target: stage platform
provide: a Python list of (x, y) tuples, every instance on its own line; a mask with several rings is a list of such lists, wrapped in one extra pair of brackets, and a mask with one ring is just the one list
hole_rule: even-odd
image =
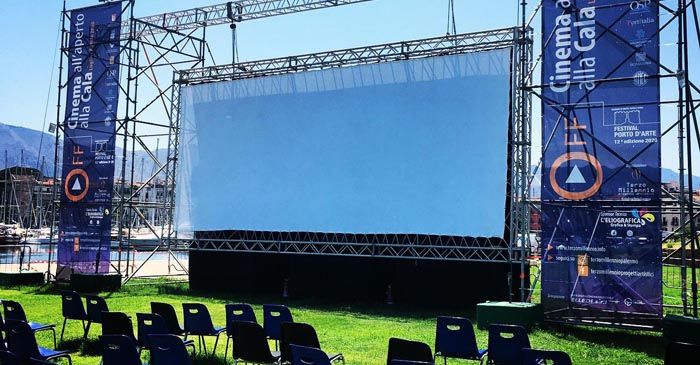
[[(508, 286), (508, 264), (441, 260), (383, 258), (241, 252), (211, 251), (191, 251), (189, 260), (190, 286), (193, 290), (262, 295), (281, 298), (286, 282), (288, 297), (295, 299), (310, 299), (328, 302), (345, 301), (356, 303), (378, 304), (387, 303), (387, 292), (390, 285), (392, 302), (396, 305), (419, 304), (423, 306), (459, 308), (473, 310), (475, 304), (488, 300), (507, 300)], [(519, 277), (519, 273), (515, 272), (514, 277)], [(520, 269), (517, 263), (515, 270)]]

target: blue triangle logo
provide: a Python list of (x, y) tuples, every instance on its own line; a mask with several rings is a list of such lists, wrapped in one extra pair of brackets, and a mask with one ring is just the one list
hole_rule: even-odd
[(574, 165), (574, 167), (568, 177), (566, 181), (567, 184), (584, 184), (587, 182), (586, 181), (579, 169), (577, 165)]
[(73, 191), (78, 191), (82, 190), (82, 187), (79, 181), (80, 180), (76, 178), (73, 185), (71, 189)]

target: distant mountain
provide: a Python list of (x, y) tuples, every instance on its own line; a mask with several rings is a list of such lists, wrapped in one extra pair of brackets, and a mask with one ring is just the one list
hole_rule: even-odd
[(54, 154), (54, 146), (55, 138), (53, 135), (27, 128), (0, 123), (0, 167), (24, 166), (38, 168), (42, 167), (42, 159), (44, 159), (43, 173), (48, 176), (53, 174)]
[[(0, 169), (15, 166), (23, 166), (41, 169), (45, 176), (53, 176), (55, 138), (54, 134), (44, 133), (28, 128), (0, 123)], [(134, 160), (134, 172), (136, 181), (141, 181), (148, 178), (156, 170), (155, 164), (144, 150), (136, 150)], [(117, 147), (115, 153), (116, 158), (115, 167), (115, 176), (121, 176), (122, 157), (122, 148)], [(161, 161), (165, 160), (167, 149), (160, 149), (153, 152)], [(127, 164), (127, 175), (131, 170), (131, 165)], [(63, 151), (59, 149), (59, 160)], [(59, 148), (63, 142), (59, 139)]]
[[(541, 185), (540, 177), (541, 175), (541, 169), (537, 169), (537, 166), (531, 166), (531, 173), (536, 174), (535, 178), (532, 182), (530, 192), (531, 196), (536, 198), (540, 197)], [(674, 170), (666, 168), (661, 168), (661, 178), (662, 182), (666, 183), (671, 182), (680, 182), (680, 177), (678, 172)], [(693, 190), (700, 189), (700, 177), (694, 175), (693, 180)]]

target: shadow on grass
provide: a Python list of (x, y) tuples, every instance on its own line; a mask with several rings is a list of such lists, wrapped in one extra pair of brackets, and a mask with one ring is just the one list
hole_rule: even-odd
[[(255, 305), (260, 305), (268, 303), (283, 304), (300, 309), (351, 313), (360, 315), (419, 320), (428, 320), (433, 319), (440, 315), (463, 316), (475, 319), (475, 303), (467, 303), (457, 306), (445, 303), (401, 304), (388, 305), (359, 298), (347, 300), (309, 297), (304, 299), (294, 298), (290, 299), (272, 295), (228, 292), (191, 291), (188, 284), (180, 281), (159, 280), (144, 281), (134, 280), (116, 292), (99, 294), (105, 298), (135, 296), (156, 298), (160, 296), (169, 296), (182, 301), (197, 301), (199, 297), (207, 301), (213, 301), (222, 303), (232, 303), (243, 302)], [(71, 289), (66, 283), (53, 283), (39, 287), (26, 286), (18, 289), (28, 294), (41, 295), (60, 295), (62, 291)]]
[(61, 342), (59, 342), (58, 347), (59, 350), (65, 350), (73, 352), (80, 352), (81, 355), (88, 356), (99, 356), (102, 352), (101, 346), (99, 340), (95, 339), (88, 338), (84, 343), (82, 338), (72, 338), (70, 339), (65, 339)]
[(223, 360), (223, 358), (210, 354), (197, 354), (192, 356), (192, 365), (227, 365), (227, 362)]
[(606, 347), (617, 348), (621, 348), (642, 353), (654, 358), (661, 359), (664, 355), (664, 350), (663, 339), (657, 333), (603, 328), (570, 326), (555, 324), (549, 324), (541, 328), (557, 338), (573, 341), (576, 340), (598, 344)]
[(200, 297), (224, 303), (233, 303), (242, 302), (254, 305), (259, 305), (271, 303), (282, 304), (298, 309), (319, 311), (350, 312), (354, 314), (392, 318), (399, 318), (419, 320), (426, 320), (433, 319), (440, 315), (457, 315), (475, 318), (475, 304), (458, 307), (435, 304), (398, 304), (388, 305), (375, 302), (371, 303), (363, 299), (347, 300), (309, 297), (304, 299), (292, 298), (284, 298), (262, 294), (257, 295), (248, 293), (216, 292), (191, 290), (187, 285), (164, 285), (158, 287), (158, 294), (179, 297)]

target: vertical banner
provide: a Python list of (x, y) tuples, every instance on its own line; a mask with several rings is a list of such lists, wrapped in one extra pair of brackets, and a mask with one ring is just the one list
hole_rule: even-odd
[(660, 204), (660, 159), (659, 12), (657, 0), (545, 0), (543, 11), (542, 121), (543, 145), (542, 194), (542, 303), (549, 320), (597, 320), (615, 323), (626, 323), (637, 317), (660, 318), (662, 310)]
[(114, 177), (115, 124), (119, 91), (119, 65), (121, 18), (121, 3), (111, 3), (71, 11), (68, 47), (64, 49), (68, 59), (68, 71), (65, 116), (63, 124), (64, 138), (62, 164), (61, 196), (58, 250), (58, 275), (74, 272), (91, 273), (103, 273), (109, 271), (112, 201)]

